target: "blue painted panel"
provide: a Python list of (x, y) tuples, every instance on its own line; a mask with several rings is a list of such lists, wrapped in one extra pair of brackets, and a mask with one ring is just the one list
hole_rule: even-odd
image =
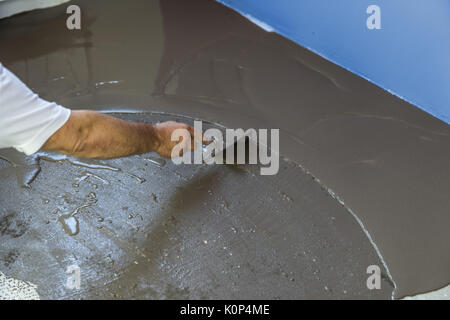
[[(450, 124), (450, 0), (217, 0), (243, 14), (260, 20), (280, 34), (317, 53), (327, 59), (357, 74)], [(368, 5), (378, 5), (381, 10), (381, 30), (369, 30), (366, 25), (366, 21), (369, 16), (366, 12)]]

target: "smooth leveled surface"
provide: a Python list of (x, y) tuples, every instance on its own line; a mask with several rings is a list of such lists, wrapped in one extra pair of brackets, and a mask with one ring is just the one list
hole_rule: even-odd
[[(314, 1), (302, 0), (295, 1), (287, 0), (217, 0), (247, 16), (259, 20), (276, 32), (385, 89), (449, 124), (450, 120), (450, 93), (448, 89), (450, 82), (450, 63), (448, 57), (450, 53), (450, 2), (446, 0), (398, 0), (394, 1), (388, 0), (318, 0)], [(374, 9), (367, 10), (374, 5), (379, 7), (380, 29), (368, 29), (367, 20), (373, 23)]]
[[(82, 31), (70, 31), (65, 28), (65, 6), (31, 13), (0, 21), (0, 60), (43, 97), (75, 109), (155, 111), (206, 120), (233, 128), (280, 128), (281, 154), (292, 161), (283, 160), (279, 176), (263, 177), (228, 166), (154, 166), (145, 156), (111, 161), (110, 165), (120, 168), (120, 172), (97, 168), (94, 172), (67, 162), (41, 161), (41, 171), (29, 190), (17, 187), (15, 172), (24, 166), (13, 167), (3, 160), (1, 191), (4, 225), (1, 230), (3, 263), (1, 270), (5, 275), (37, 284), (39, 293), (44, 297), (231, 298), (390, 298), (393, 287), (374, 246), (378, 248), (397, 286), (395, 297), (409, 296), (445, 286), (449, 281), (450, 174), (447, 169), (450, 158), (450, 129), (446, 124), (279, 36), (264, 32), (236, 13), (213, 1), (73, 1), (82, 7)], [(76, 292), (65, 290), (66, 268), (77, 263), (85, 273), (83, 290)], [(384, 275), (381, 291), (366, 289), (366, 267), (373, 264), (379, 265)], [(123, 114), (128, 119), (154, 121), (157, 117), (147, 114)], [(77, 210), (77, 223), (69, 215)], [(307, 175), (296, 163), (312, 173)], [(330, 197), (330, 189), (340, 200)]]

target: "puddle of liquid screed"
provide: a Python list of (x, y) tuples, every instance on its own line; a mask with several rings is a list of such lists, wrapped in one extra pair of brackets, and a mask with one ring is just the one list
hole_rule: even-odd
[(77, 216), (82, 210), (88, 208), (97, 203), (96, 193), (90, 192), (87, 197), (89, 202), (77, 208), (71, 213), (62, 215), (58, 218), (58, 222), (60, 222), (63, 228), (64, 232), (70, 236), (76, 236), (80, 231), (80, 223)]
[(71, 214), (66, 214), (58, 218), (58, 220), (62, 225), (65, 232), (70, 236), (74, 236), (78, 234), (80, 230), (79, 227), (79, 223), (78, 219)]
[[(28, 192), (37, 193), (47, 212), (53, 212), (52, 205), (59, 207), (58, 197), (68, 197), (69, 207), (77, 209), (55, 211), (57, 225), (69, 236), (84, 246), (91, 242), (102, 243), (105, 235), (110, 238), (107, 252), (116, 246), (116, 242), (130, 254), (130, 258), (115, 258), (111, 267), (122, 271), (114, 283), (104, 282), (103, 292), (82, 293), (84, 297), (105, 296), (105, 290), (113, 292), (114, 297), (140, 297), (150, 294), (155, 298), (181, 298), (180, 292), (164, 289), (155, 284), (155, 289), (146, 288), (141, 292), (128, 291), (127, 285), (135, 283), (139, 278), (151, 279), (152, 283), (161, 282), (160, 268), (182, 268), (174, 274), (181, 274), (186, 259), (193, 259), (197, 265), (208, 264), (206, 257), (209, 246), (214, 246), (227, 257), (214, 261), (216, 272), (224, 283), (218, 288), (226, 288), (225, 283), (232, 283), (226, 260), (233, 259), (238, 271), (248, 272), (244, 256), (249, 255), (235, 246), (242, 241), (257, 255), (253, 259), (268, 272), (275, 264), (285, 265), (284, 260), (293, 253), (286, 254), (279, 240), (273, 239), (278, 245), (267, 253), (265, 245), (261, 246), (256, 239), (282, 233), (267, 230), (268, 225), (259, 219), (252, 221), (267, 210), (273, 214), (263, 219), (284, 219), (283, 215), (291, 215), (298, 210), (293, 208), (303, 203), (288, 190), (271, 186), (272, 179), (262, 183), (257, 173), (260, 169), (242, 166), (175, 166), (169, 160), (162, 166), (156, 155), (144, 155), (129, 159), (121, 159), (96, 163), (96, 168), (103, 166), (113, 167), (121, 170), (90, 169), (86, 171), (84, 166), (72, 165), (73, 161), (42, 161), (39, 179), (33, 182)], [(292, 271), (276, 271), (273, 276), (287, 279), (288, 283), (273, 291), (283, 296), (303, 285), (300, 279), (306, 276)], [(311, 291), (313, 296), (327, 295), (330, 291), (324, 288), (333, 288), (337, 295), (347, 295), (352, 289), (340, 289), (341, 285), (334, 280), (325, 280), (329, 277), (322, 269), (321, 285), (307, 284), (316, 288)], [(185, 122), (194, 121), (189, 118), (148, 114), (115, 114), (121, 118), (128, 120), (153, 120), (175, 119)], [(46, 201), (42, 200), (41, 192), (46, 192), (64, 171), (69, 171), (65, 188), (60, 181), (56, 186), (58, 191), (45, 196)], [(142, 174), (148, 181), (144, 184), (136, 183), (135, 179), (124, 173), (125, 169), (131, 172), (140, 172), (139, 168), (151, 171)], [(322, 197), (351, 221), (346, 212), (330, 198), (324, 190), (317, 188)], [(351, 267), (367, 260), (378, 259), (369, 242), (365, 240), (369, 255)], [(313, 236), (307, 236), (302, 240), (298, 240), (310, 249), (318, 244), (311, 244)], [(282, 160), (283, 165), (289, 167), (302, 177), (302, 169)], [(211, 295), (229, 296), (234, 291), (227, 289), (222, 293), (208, 290)], [(259, 254), (277, 262), (257, 262)], [(198, 283), (198, 275), (185, 277), (189, 283)], [(247, 209), (242, 207), (252, 203), (261, 203), (261, 207)], [(243, 297), (255, 296), (258, 290), (242, 293)], [(378, 292), (379, 297), (390, 297), (390, 291)], [(319, 259), (315, 248), (313, 253), (304, 253), (315, 257), (313, 263)], [(90, 268), (97, 270), (96, 260), (90, 260)], [(79, 192), (69, 195), (63, 195), (68, 188)], [(117, 216), (117, 207), (126, 206), (131, 208), (122, 208), (123, 214)], [(324, 246), (329, 247), (328, 240), (320, 244), (320, 250), (324, 252)], [(360, 237), (366, 238), (357, 226), (353, 225)], [(306, 224), (301, 217), (295, 224)], [(309, 178), (301, 178), (309, 183), (316, 184)], [(69, 251), (80, 255), (74, 247)], [(146, 212), (148, 206), (157, 208)], [(135, 244), (131, 238), (141, 239)], [(92, 182), (98, 184), (98, 188), (93, 188)], [(93, 189), (98, 195), (90, 195)], [(99, 200), (93, 201), (89, 207), (89, 199)], [(100, 277), (108, 273), (102, 270)], [(283, 255), (279, 258), (269, 258), (273, 256)], [(242, 274), (241, 280), (248, 284)], [(209, 281), (203, 283), (207, 289)], [(360, 276), (366, 274), (354, 271)], [(51, 227), (55, 224), (51, 222), (47, 227)], [(197, 248), (197, 240), (202, 248)], [(298, 270), (306, 269), (298, 265)], [(93, 278), (101, 282), (103, 278)], [(234, 237), (241, 239), (236, 243)], [(88, 246), (95, 250), (92, 243)], [(386, 281), (387, 288), (392, 288)], [(159, 186), (160, 191), (153, 189)], [(215, 125), (210, 123), (207, 128)]]
[[(363, 224), (386, 262), (397, 286), (396, 298), (442, 287), (448, 283), (448, 268), (450, 261), (448, 249), (449, 173), (442, 170), (450, 160), (450, 133), (447, 125), (357, 77), (277, 35), (265, 33), (237, 14), (212, 1), (134, 1), (128, 5), (117, 1), (99, 2), (79, 1), (86, 14), (83, 31), (69, 34), (63, 26), (67, 17), (62, 7), (0, 21), (0, 39), (4, 48), (0, 54), (0, 61), (44, 97), (75, 109), (154, 111), (203, 119), (232, 128), (280, 128), (281, 154), (300, 164), (336, 194)], [(32, 162), (16, 167), (25, 168), (28, 175), (20, 174), (26, 186), (38, 170)], [(112, 33), (119, 39), (127, 39), (127, 47), (102, 41)], [(113, 30), (102, 28), (110, 21), (122, 21)], [(30, 24), (31, 16), (35, 24), (34, 29), (23, 31), (21, 26)], [(38, 41), (44, 33), (53, 39), (47, 42)], [(134, 21), (142, 21), (146, 26), (138, 25)], [(108, 6), (109, 11), (101, 10), (102, 6)]]
[[(45, 161), (58, 163), (59, 162), (66, 162), (72, 165), (94, 170), (100, 170), (121, 171), (121, 169), (101, 164), (96, 161), (88, 159), (79, 159), (60, 154), (53, 153), (39, 152), (28, 157), (12, 149), (0, 150), (0, 158), (8, 162), (15, 171), (17, 176), (17, 182), (21, 187), (30, 188), (32, 183), (41, 171), (40, 165), (40, 161)], [(134, 178), (139, 179), (139, 176)]]

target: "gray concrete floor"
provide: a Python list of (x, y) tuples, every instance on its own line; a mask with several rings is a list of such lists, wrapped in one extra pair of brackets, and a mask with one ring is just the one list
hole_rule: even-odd
[[(169, 162), (161, 162), (153, 154), (102, 162), (102, 169), (96, 169), (92, 162), (79, 166), (66, 161), (58, 162), (49, 161), (48, 155), (42, 154), (39, 163), (41, 171), (30, 189), (20, 188), (16, 182), (16, 170), (9, 166), (2, 170), (2, 186), (9, 185), (8, 190), (2, 189), (1, 200), (4, 210), (1, 221), (4, 264), (3, 273), (36, 284), (41, 298), (107, 298), (160, 299), (182, 298), (199, 299), (222, 298), (241, 299), (354, 298), (389, 298), (393, 289), (384, 269), (382, 290), (368, 290), (366, 286), (367, 265), (383, 265), (368, 239), (352, 216), (318, 183), (295, 164), (283, 160), (279, 176), (261, 177), (257, 166), (177, 166)], [(82, 288), (76, 292), (65, 288), (66, 267), (77, 264), (81, 270)], [(170, 117), (147, 114), (123, 114), (118, 116), (129, 120), (152, 121), (164, 120)], [(71, 232), (62, 225), (68, 219), (60, 220), (67, 214), (71, 214), (79, 225)], [(294, 177), (296, 184), (286, 184), (286, 179)]]

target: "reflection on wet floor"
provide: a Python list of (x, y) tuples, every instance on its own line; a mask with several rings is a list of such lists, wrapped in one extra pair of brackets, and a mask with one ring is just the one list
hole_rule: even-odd
[[(357, 291), (364, 297), (374, 294), (389, 298), (391, 285), (382, 293), (360, 291), (353, 279), (364, 276), (355, 271), (369, 260), (380, 265), (374, 245), (384, 259), (397, 286), (395, 297), (436, 289), (448, 283), (448, 224), (450, 173), (443, 171), (450, 159), (450, 130), (447, 125), (281, 37), (264, 32), (237, 14), (212, 1), (152, 0), (115, 1), (72, 1), (83, 9), (82, 31), (68, 31), (65, 27), (65, 6), (26, 14), (0, 21), (0, 61), (43, 97), (72, 108), (135, 112), (125, 118), (143, 121), (152, 111), (150, 121), (169, 115), (204, 120), (221, 128), (280, 128), (281, 154), (293, 162), (282, 162), (291, 175), (280, 175), (268, 181), (235, 166), (219, 166), (216, 179), (201, 179), (204, 167), (179, 169), (150, 155), (104, 162), (88, 161), (43, 153), (27, 158), (0, 151), (6, 161), (0, 161), (1, 188), (1, 206), (15, 212), (18, 222), (37, 210), (29, 236), (41, 245), (43, 253), (18, 258), (22, 264), (31, 266), (18, 272), (26, 279), (30, 272), (44, 267), (43, 259), (53, 260), (53, 288), (43, 285), (43, 296), (54, 297), (73, 295), (61, 287), (65, 276), (57, 271), (68, 262), (88, 263), (89, 281), (111, 283), (105, 287), (84, 291), (79, 295), (105, 296), (107, 290), (120, 297), (127, 287), (132, 297), (198, 297), (202, 296), (249, 297), (255, 292), (267, 292), (271, 296), (320, 297), (325, 286), (333, 291), (326, 293), (339, 299)], [(98, 202), (76, 214), (80, 229), (67, 246), (60, 241), (65, 235), (61, 222), (46, 224), (85, 205), (90, 192), (96, 192)], [(319, 261), (314, 255), (321, 255), (319, 247), (296, 233), (306, 226), (315, 231), (310, 236), (318, 243), (335, 242), (337, 251), (353, 258), (343, 259), (323, 250), (336, 260)], [(315, 220), (330, 221), (343, 202), (348, 219), (346, 230), (352, 241)], [(292, 292), (282, 287), (276, 275), (289, 274), (285, 269), (308, 270), (295, 276)], [(193, 199), (182, 196), (183, 186), (193, 179), (199, 187), (210, 186), (191, 195)], [(222, 245), (209, 252), (204, 248), (212, 243), (207, 234), (222, 234)], [(251, 222), (253, 231), (237, 242), (234, 238), (242, 234), (240, 225)], [(175, 209), (167, 198), (191, 204), (192, 210)], [(307, 169), (316, 184), (310, 185), (302, 180), (304, 172), (295, 163)], [(41, 233), (48, 228), (54, 243), (46, 248)], [(280, 263), (269, 258), (266, 246), (278, 249)], [(325, 195), (335, 197), (332, 207), (323, 208), (320, 200)], [(15, 190), (11, 182), (16, 173), (21, 185), (32, 188)], [(202, 238), (189, 232), (196, 229), (194, 222), (202, 222)], [(149, 203), (159, 208), (149, 216), (143, 211)], [(224, 181), (235, 189), (213, 190)], [(181, 251), (180, 236), (192, 247)], [(12, 189), (22, 196), (22, 201), (13, 201)], [(99, 265), (90, 265), (87, 258), (96, 256)], [(274, 212), (291, 218), (275, 220)], [(279, 234), (292, 236), (287, 245)], [(322, 194), (313, 191), (316, 185), (324, 189)], [(303, 247), (300, 251), (289, 251), (287, 247)], [(10, 242), (6, 248), (17, 248), (18, 243)], [(264, 203), (265, 199), (272, 199), (274, 207)], [(230, 280), (235, 271), (241, 279)], [(228, 257), (244, 259), (230, 263)], [(142, 239), (144, 232), (154, 241)], [(155, 176), (163, 182), (154, 186)], [(160, 222), (173, 228), (157, 227)], [(145, 252), (146, 247), (155, 248), (151, 253)], [(319, 283), (312, 280), (311, 275), (321, 279)], [(215, 223), (227, 226), (222, 231)], [(150, 225), (157, 229), (156, 233), (150, 232)], [(132, 240), (138, 241), (138, 253)], [(111, 260), (101, 252), (110, 252)], [(51, 201), (43, 205), (42, 197)], [(72, 219), (67, 225), (77, 226)], [(60, 209), (56, 215), (46, 214)], [(219, 248), (228, 248), (225, 255)], [(146, 262), (142, 255), (151, 256)]]
[[(33, 219), (17, 238), (9, 237), (15, 227), (7, 222), (1, 236), (5, 254), (14, 250), (20, 253), (5, 270), (37, 285), (41, 298), (245, 298), (323, 298), (388, 298), (394, 288), (384, 268), (384, 290), (373, 292), (365, 288), (366, 266), (374, 263), (383, 265), (367, 238), (345, 208), (337, 203), (334, 198), (298, 166), (283, 159), (280, 178), (260, 176), (258, 165), (175, 165), (151, 154), (126, 158), (85, 164), (69, 160), (59, 161), (39, 161), (41, 171), (29, 188), (20, 188), (11, 166), (1, 169), (4, 181), (12, 187), (0, 194), (0, 200), (7, 212), (18, 207), (21, 213), (13, 217), (17, 221), (28, 215)], [(64, 287), (65, 266), (77, 264), (86, 278), (80, 291), (70, 291)], [(116, 114), (122, 119), (158, 122), (169, 116), (149, 114)], [(292, 176), (296, 177), (297, 184), (286, 185), (283, 181)], [(36, 248), (27, 244), (41, 241), (46, 241)], [(140, 184), (131, 175), (142, 177), (146, 181)], [(13, 193), (21, 196), (6, 201)], [(349, 265), (335, 261), (351, 261)]]
[(121, 169), (101, 164), (99, 162), (88, 159), (79, 159), (60, 154), (43, 152), (39, 152), (29, 157), (12, 149), (0, 151), (0, 159), (4, 160), (10, 163), (12, 168), (16, 173), (19, 185), (27, 188), (31, 188), (31, 183), (34, 181), (41, 170), (40, 161), (59, 162), (67, 162), (72, 165), (95, 170), (102, 170), (121, 171)]

